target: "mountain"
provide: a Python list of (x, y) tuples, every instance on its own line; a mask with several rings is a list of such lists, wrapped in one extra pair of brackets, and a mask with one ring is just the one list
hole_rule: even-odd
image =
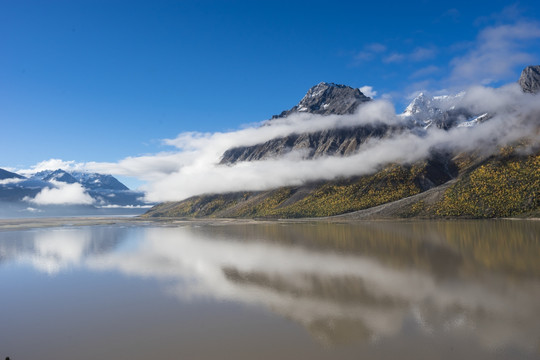
[(91, 190), (115, 190), (119, 191), (128, 190), (130, 189), (111, 175), (95, 173), (72, 171), (68, 172), (60, 169), (55, 170), (47, 170), (36, 173), (30, 178), (41, 180), (46, 182), (51, 180), (63, 182), (71, 184), (74, 183), (79, 183), (84, 186), (84, 188)]
[(522, 72), (518, 82), (524, 92), (531, 93), (538, 93), (540, 90), (540, 64), (535, 66), (529, 66), (525, 68)]
[[(196, 196), (181, 201), (158, 204), (146, 213), (145, 217), (173, 217), (288, 218), (337, 216), (336, 219), (355, 219), (419, 217), (435, 218), (458, 217), (540, 216), (540, 146), (524, 139), (511, 146), (500, 148), (498, 153), (487, 154), (480, 149), (465, 153), (433, 150), (427, 159), (409, 164), (389, 164), (368, 175), (325, 181), (315, 181), (298, 186), (287, 186), (265, 191), (249, 191), (221, 194), (208, 194)], [(256, 161), (282, 156), (294, 150), (302, 150), (304, 158), (314, 158), (320, 156), (349, 156), (368, 140), (393, 136), (397, 138), (410, 132), (423, 136), (432, 127), (447, 131), (459, 127), (474, 127), (493, 118), (494, 114), (472, 112), (462, 105), (464, 92), (456, 95), (438, 96), (419, 94), (399, 116), (400, 120), (395, 125), (373, 124), (329, 129), (279, 137), (258, 145), (232, 148), (224, 152), (220, 163), (224, 166), (243, 161)], [(321, 83), (310, 89), (298, 105), (272, 118), (270, 122), (303, 113), (311, 113), (323, 116), (351, 114), (370, 100), (354, 89), (343, 85)], [(537, 91), (539, 82), (535, 72), (540, 67), (528, 67), (523, 72), (520, 83), (524, 92)], [(540, 134), (540, 125), (536, 131)]]
[(352, 114), (362, 104), (372, 99), (363, 94), (360, 90), (344, 85), (340, 85), (331, 83), (322, 82), (309, 89), (305, 96), (301, 99), (299, 103), (289, 110), (284, 111), (279, 115), (274, 115), (272, 119), (286, 117), (294, 113), (300, 112), (306, 112), (314, 114), (324, 115), (337, 114), (337, 115)]
[(224, 152), (220, 162), (222, 164), (231, 164), (242, 161), (247, 161), (262, 160), (282, 156), (293, 151), (303, 151), (303, 158), (314, 158), (329, 155), (348, 155), (353, 153), (364, 143), (371, 138), (382, 138), (390, 132), (399, 131), (401, 127), (384, 124), (375, 125), (367, 124), (367, 125), (350, 128), (337, 128), (324, 130), (311, 133), (294, 134), (270, 140), (264, 143), (252, 146), (238, 147), (232, 148)]
[[(464, 93), (442, 96), (430, 96), (421, 92), (407, 107), (403, 113), (399, 115), (402, 120), (391, 125), (382, 123), (333, 128), (278, 137), (257, 145), (236, 147), (226, 150), (222, 156), (219, 164), (232, 164), (243, 161), (263, 160), (283, 156), (294, 151), (301, 151), (303, 159), (310, 159), (322, 156), (345, 156), (355, 153), (368, 139), (379, 139), (409, 131), (423, 132), (432, 126), (442, 129), (448, 130), (454, 127), (471, 127), (490, 118), (488, 113), (474, 114), (459, 104), (463, 99)], [(320, 83), (310, 89), (298, 105), (273, 117), (271, 121), (296, 114), (303, 113), (322, 115), (349, 115), (355, 111), (363, 104), (369, 101), (359, 90), (343, 85)], [(325, 110), (321, 110), (320, 104), (329, 105)]]
[(71, 184), (79, 182), (70, 174), (64, 171), (65, 170), (58, 169), (43, 177), (41, 180), (48, 182), (53, 181), (57, 181), (66, 183)]
[[(0, 176), (17, 181), (0, 182), (0, 201), (3, 207), (17, 208), (21, 212), (31, 204), (33, 211), (41, 211), (43, 206), (48, 207), (47, 203), (33, 201), (39, 193), (52, 189), (56, 189), (61, 192), (65, 184), (73, 185), (79, 183), (80, 189), (73, 190), (89, 195), (93, 201), (92, 205), (81, 205), (79, 211), (83, 211), (86, 215), (92, 209), (136, 208), (147, 207), (147, 203), (143, 200), (144, 196), (143, 192), (131, 190), (111, 175), (105, 174), (71, 171), (58, 169), (40, 171), (27, 178), (14, 173), (10, 173), (4, 170), (0, 171)], [(62, 206), (60, 203), (54, 206)], [(69, 210), (73, 211), (72, 205)], [(62, 212), (55, 212), (62, 215)]]
[(411, 102), (400, 116), (403, 119), (408, 121), (413, 127), (417, 126), (426, 129), (432, 126), (446, 130), (459, 126), (471, 126), (480, 121), (484, 121), (488, 114), (474, 114), (459, 104), (465, 95), (463, 92), (456, 95), (432, 96), (428, 96), (427, 94), (421, 93), (415, 98)]
[[(262, 160), (282, 156), (293, 151), (301, 151), (304, 158), (313, 158), (330, 155), (348, 155), (354, 153), (368, 138), (382, 138), (390, 132), (402, 130), (401, 126), (391, 126), (384, 124), (368, 124), (360, 126), (328, 129), (298, 134), (291, 134), (287, 136), (275, 138), (264, 143), (251, 146), (234, 147), (224, 152), (220, 164), (231, 164), (242, 161)], [(284, 111), (279, 115), (274, 115), (269, 122), (296, 114), (305, 113), (320, 115), (343, 115), (352, 114), (363, 104), (372, 100), (359, 90), (343, 85), (322, 82), (308, 90), (307, 94), (302, 98), (298, 104), (289, 110)]]
[(0, 168), (0, 180), (11, 179), (24, 179), (24, 176), (11, 172), (8, 171)]

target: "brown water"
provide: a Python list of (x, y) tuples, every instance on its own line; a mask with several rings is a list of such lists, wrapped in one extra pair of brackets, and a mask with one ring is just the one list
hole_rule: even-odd
[(162, 226), (92, 226), (0, 231), (0, 358), (23, 359), (506, 359), (540, 359), (540, 221), (456, 221), (452, 222), (378, 222), (349, 225), (335, 224), (241, 224)]

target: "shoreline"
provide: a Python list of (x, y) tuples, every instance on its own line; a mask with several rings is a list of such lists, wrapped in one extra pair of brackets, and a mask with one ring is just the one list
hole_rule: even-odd
[(509, 221), (540, 221), (540, 218), (533, 217), (529, 218), (496, 218), (486, 219), (456, 218), (439, 219), (417, 218), (378, 218), (364, 219), (344, 218), (338, 217), (305, 218), (287, 219), (272, 219), (254, 218), (250, 219), (238, 218), (154, 218), (128, 217), (63, 217), (41, 218), (20, 218), (0, 219), (0, 231), (21, 230), (40, 228), (59, 227), (72, 227), (87, 226), (127, 224), (143, 226), (153, 225), (164, 226), (174, 226), (190, 224), (212, 225), (244, 224), (299, 223), (317, 223), (348, 224), (374, 222), (415, 222), (478, 221), (498, 221), (502, 220)]

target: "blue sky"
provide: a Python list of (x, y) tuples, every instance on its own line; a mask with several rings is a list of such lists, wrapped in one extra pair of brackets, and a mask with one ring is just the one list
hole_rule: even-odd
[(77, 161), (115, 162), (127, 157), (168, 151), (162, 140), (190, 131), (213, 132), (240, 128), (245, 124), (264, 120), (296, 104), (310, 87), (322, 81), (346, 84), (354, 87), (371, 86), (379, 98), (389, 98), (400, 112), (415, 92), (423, 90), (436, 92), (453, 91), (475, 83), (496, 86), (516, 80), (524, 65), (540, 63), (539, 6), (536, 1), (452, 1), (387, 2), (383, 1), (108, 1), (30, 1), (0, 0), (0, 168), (24, 169), (49, 158)]

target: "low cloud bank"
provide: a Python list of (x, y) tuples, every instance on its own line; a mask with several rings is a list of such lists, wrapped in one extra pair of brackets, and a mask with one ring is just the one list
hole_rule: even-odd
[(0, 185), (7, 185), (16, 184), (20, 182), (24, 181), (24, 179), (16, 178), (9, 178), (5, 179), (1, 179), (0, 181)]
[[(469, 151), (482, 151), (487, 154), (496, 151), (497, 147), (512, 143), (524, 137), (532, 137), (535, 144), (539, 141), (540, 98), (536, 95), (524, 94), (516, 83), (500, 88), (472, 87), (453, 106), (463, 107), (476, 114), (489, 113), (494, 115), (491, 119), (472, 128), (456, 128), (446, 131), (433, 127), (424, 132), (410, 132), (380, 139), (372, 139), (363, 144), (357, 153), (346, 157), (323, 157), (306, 160), (301, 152), (292, 152), (281, 158), (224, 165), (218, 164), (224, 151), (233, 147), (253, 145), (295, 133), (312, 132), (335, 128), (342, 128), (381, 123), (398, 124), (405, 119), (396, 114), (392, 104), (382, 100), (373, 101), (364, 105), (353, 115), (337, 116), (323, 116), (304, 113), (261, 123), (251, 127), (229, 132), (207, 133), (183, 133), (173, 139), (167, 139), (164, 143), (177, 147), (176, 151), (123, 159), (117, 163), (79, 163), (51, 160), (37, 165), (36, 169), (53, 163), (58, 167), (99, 172), (136, 177), (148, 182), (143, 189), (146, 193), (146, 200), (159, 202), (181, 200), (194, 195), (249, 190), (264, 190), (289, 185), (299, 185), (309, 181), (369, 174), (390, 163), (411, 163), (425, 158), (434, 150)], [(70, 192), (77, 203), (91, 203), (91, 198), (76, 186), (45, 190), (32, 201), (39, 203), (57, 203), (68, 200), (61, 195)]]
[(77, 183), (70, 184), (52, 180), (51, 183), (57, 187), (53, 188), (44, 188), (33, 198), (26, 197), (22, 200), (39, 205), (91, 205), (94, 203), (94, 199), (87, 193), (82, 185)]

